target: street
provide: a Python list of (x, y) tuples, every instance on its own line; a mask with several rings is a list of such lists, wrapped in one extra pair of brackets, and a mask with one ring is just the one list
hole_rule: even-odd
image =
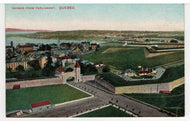
[(72, 117), (81, 113), (83, 113), (91, 110), (97, 108), (110, 104), (110, 103), (118, 106), (119, 107), (124, 109), (137, 115), (141, 117), (166, 117), (171, 116), (167, 114), (167, 113), (159, 111), (159, 110), (150, 106), (133, 100), (128, 98), (121, 95), (117, 95), (112, 93), (110, 93), (106, 90), (99, 87), (98, 87), (88, 84), (88, 82), (84, 83), (74, 83), (72, 82), (68, 84), (70, 84), (85, 91), (94, 95), (94, 97), (83, 100), (73, 102), (54, 107), (51, 109), (40, 112), (33, 113), (28, 115), (23, 115), (25, 118), (25, 116), (28, 117)]

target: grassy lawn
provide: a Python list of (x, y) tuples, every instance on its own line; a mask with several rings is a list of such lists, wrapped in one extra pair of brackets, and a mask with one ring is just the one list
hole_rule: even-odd
[(124, 86), (133, 85), (148, 84), (160, 83), (169, 82), (173, 81), (179, 78), (184, 77), (184, 65), (179, 65), (181, 66), (177, 66), (168, 68), (164, 74), (160, 79), (156, 80), (151, 80), (135, 81), (126, 81), (122, 78), (116, 75), (109, 72), (101, 74), (101, 75), (104, 79), (105, 80), (114, 86)]
[[(127, 95), (134, 98), (150, 104), (154, 105), (163, 109), (167, 110), (176, 114), (176, 112), (178, 116), (184, 116), (184, 85), (182, 85), (176, 88), (169, 94), (125, 94)], [(178, 111), (176, 110), (178, 107)]]
[(122, 111), (118, 109), (111, 106), (110, 106), (97, 110), (84, 114), (77, 116), (78, 117), (133, 117), (133, 116)]
[(7, 112), (13, 110), (23, 108), (30, 108), (30, 104), (33, 103), (42, 101), (47, 100), (51, 100), (49, 101), (53, 104), (61, 103), (65, 102), (82, 98), (86, 97), (90, 96), (89, 95), (74, 88), (67, 85), (52, 85), (48, 86), (34, 87), (28, 88), (24, 88), (13, 90), (6, 90), (6, 110)]
[[(83, 60), (88, 60), (92, 62), (103, 62), (104, 64), (112, 66), (119, 70), (123, 71), (129, 68), (134, 69), (132, 70), (137, 70), (137, 66), (141, 64), (144, 68), (149, 67), (154, 67), (160, 65), (165, 64), (183, 59), (184, 59), (184, 52), (178, 52), (166, 55), (163, 55), (155, 57), (150, 58), (146, 58), (144, 54), (144, 48), (137, 48), (126, 50), (119, 51), (107, 53), (101, 53), (103, 52), (107, 49), (110, 48), (114, 48), (114, 46), (109, 46), (111, 47), (106, 46), (108, 47), (102, 47), (96, 52), (80, 56), (80, 58), (85, 59)], [(115, 46), (115, 48), (120, 48), (117, 46)], [(123, 48), (122, 46), (121, 48)]]

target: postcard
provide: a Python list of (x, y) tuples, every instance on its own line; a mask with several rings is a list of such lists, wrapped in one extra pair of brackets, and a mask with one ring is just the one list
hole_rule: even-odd
[(6, 38), (5, 42), (6, 70), (6, 117), (22, 118), (29, 117), (60, 117), (64, 118), (69, 117), (75, 118), (84, 117), (163, 117), (185, 117), (184, 88), (184, 47), (185, 43), (184, 34), (185, 29), (184, 16), (184, 4), (84, 4), (78, 4), (5, 4), (5, 24)]

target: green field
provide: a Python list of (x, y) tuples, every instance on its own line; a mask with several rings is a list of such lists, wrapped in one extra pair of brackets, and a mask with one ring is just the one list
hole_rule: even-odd
[(34, 87), (28, 88), (24, 88), (12, 90), (6, 90), (6, 110), (7, 112), (12, 110), (19, 109), (26, 109), (30, 108), (30, 104), (46, 100), (51, 100), (49, 101), (53, 104), (61, 103), (65, 102), (82, 98), (86, 97), (90, 96), (89, 95), (74, 88), (67, 85), (51, 85), (49, 86)]
[(126, 81), (122, 78), (114, 74), (109, 72), (101, 74), (100, 76), (104, 78), (104, 80), (105, 80), (114, 86), (125, 86), (134, 85), (149, 84), (160, 83), (164, 83), (173, 81), (182, 77), (184, 77), (184, 64), (182, 65), (180, 65), (173, 67), (168, 68), (164, 74), (160, 79), (156, 80), (151, 80), (135, 81)]
[(156, 106), (166, 110), (174, 113), (178, 115), (179, 116), (184, 116), (184, 85), (182, 85), (176, 88), (169, 94), (125, 94), (131, 97), (142, 101)]
[[(85, 55), (80, 56), (81, 59), (88, 60), (92, 62), (102, 62), (107, 65), (113, 66), (115, 69), (123, 71), (130, 68), (134, 70), (135, 70), (139, 69), (137, 67), (138, 65), (142, 65), (144, 68), (149, 67), (154, 67), (160, 65), (166, 64), (172, 62), (185, 59), (184, 58), (184, 52), (178, 52), (166, 55), (163, 55), (155, 57), (150, 58), (146, 58), (144, 54), (144, 48), (136, 48), (127, 50), (123, 51), (125, 50), (115, 52), (107, 53), (101, 53), (103, 52), (107, 49), (109, 48), (113, 48), (115, 47), (113, 46), (108, 47), (108, 46), (106, 47), (102, 47), (96, 52)], [(117, 49), (118, 47), (119, 46), (115, 46)]]
[(77, 116), (78, 117), (133, 117), (133, 116), (122, 111), (118, 109), (111, 106), (109, 106), (107, 107), (93, 111), (88, 113)]

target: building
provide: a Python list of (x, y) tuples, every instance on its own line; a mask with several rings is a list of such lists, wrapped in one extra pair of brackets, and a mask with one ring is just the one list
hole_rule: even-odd
[(76, 82), (80, 82), (81, 80), (81, 72), (80, 65), (77, 63), (76, 62), (75, 69), (75, 80)]
[(96, 49), (98, 45), (96, 43), (92, 43), (91, 45), (91, 49), (94, 50)]
[(51, 102), (48, 100), (44, 101), (35, 103), (32, 103), (31, 106), (33, 112), (39, 111), (51, 108), (52, 106)]
[(33, 46), (27, 45), (21, 45), (17, 46), (17, 49), (22, 52), (32, 51), (33, 50)]
[(13, 52), (13, 47), (11, 46), (6, 46), (6, 52), (10, 51)]
[(104, 66), (104, 64), (100, 62), (101, 63), (94, 63), (95, 67), (100, 67)]
[(23, 62), (14, 62), (6, 63), (6, 69), (9, 69), (10, 67), (11, 71), (16, 71), (16, 68), (20, 65), (21, 65), (25, 68), (23, 69), (27, 69), (28, 67), (28, 65), (26, 61), (21, 61)]
[(131, 69), (127, 69), (126, 71), (125, 69), (124, 75), (130, 77), (138, 76), (137, 75), (135, 71)]
[(56, 68), (56, 72), (59, 73), (65, 72), (64, 69), (65, 68)]
[(47, 61), (47, 56), (46, 56), (39, 58), (39, 64), (41, 68), (42, 69), (43, 69)]

